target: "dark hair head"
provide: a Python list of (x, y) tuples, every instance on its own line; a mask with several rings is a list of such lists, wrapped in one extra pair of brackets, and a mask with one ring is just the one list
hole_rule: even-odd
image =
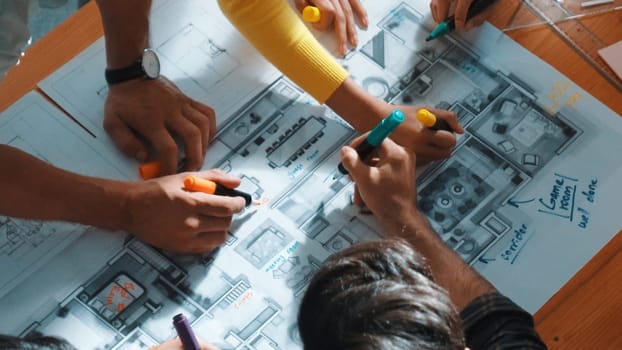
[(43, 336), (37, 333), (36, 333), (23, 338), (5, 335), (0, 335), (0, 350), (77, 350), (72, 345), (63, 339), (47, 336)]
[(361, 350), (400, 349), (465, 349), (460, 319), (445, 290), (433, 282), (430, 269), (421, 256), (405, 240), (389, 239), (355, 245), (329, 258), (312, 280), (302, 300), (298, 317), (299, 332), (306, 350), (356, 349)]

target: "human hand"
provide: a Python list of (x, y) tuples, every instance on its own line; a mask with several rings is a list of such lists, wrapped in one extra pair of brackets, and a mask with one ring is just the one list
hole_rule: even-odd
[[(124, 202), (124, 211), (128, 216), (122, 228), (133, 234), (142, 240), (157, 247), (180, 253), (204, 253), (212, 250), (224, 242), (232, 220), (232, 215), (239, 212), (244, 208), (245, 202), (242, 197), (230, 197), (214, 195), (198, 192), (189, 192), (183, 189), (183, 179), (189, 174), (177, 174), (142, 182), (132, 183)], [(194, 174), (198, 177), (210, 179), (228, 188), (236, 188), (241, 180), (218, 170), (209, 170)]]
[[(180, 340), (178, 336), (174, 338), (169, 340), (165, 342), (155, 346), (150, 347), (149, 350), (184, 350), (183, 345)], [(204, 343), (201, 339), (196, 339), (199, 341), (200, 349), (203, 350), (217, 350), (219, 349), (209, 344)]]
[(338, 51), (341, 56), (345, 56), (348, 50), (348, 44), (354, 47), (358, 46), (356, 19), (363, 28), (368, 28), (368, 18), (367, 13), (360, 0), (295, 0), (295, 5), (300, 12), (308, 5), (315, 6), (321, 11), (321, 18), (319, 22), (313, 24), (314, 28), (321, 31), (326, 31), (334, 28), (336, 34), (338, 45)]
[(364, 205), (392, 232), (397, 232), (406, 219), (411, 217), (416, 210), (416, 195), (415, 162), (416, 158), (414, 153), (398, 145), (389, 139), (385, 139), (372, 155), (373, 158), (369, 161), (370, 165), (366, 164), (358, 155), (354, 148), (368, 135), (366, 134), (354, 140), (351, 145), (342, 148), (341, 153), (343, 166), (347, 169), (350, 176), (356, 184), (355, 198), (354, 202), (358, 205)]
[(201, 167), (208, 145), (216, 130), (215, 112), (209, 107), (184, 95), (175, 84), (163, 77), (153, 80), (133, 80), (110, 86), (105, 106), (104, 128), (121, 151), (131, 157), (144, 161), (148, 159), (148, 150), (150, 146), (157, 152), (157, 158), (162, 163), (160, 176), (177, 172), (178, 151), (174, 136), (180, 137), (185, 145), (186, 170), (196, 170)]
[(490, 15), (494, 11), (494, 7), (503, 1), (499, 1), (488, 8), (479, 14), (473, 17), (467, 21), (467, 16), (468, 10), (474, 0), (431, 0), (430, 5), (433, 18), (437, 23), (439, 23), (447, 18), (451, 7), (455, 2), (455, 9), (454, 13), (456, 30), (469, 30), (482, 24)]
[[(456, 114), (450, 111), (421, 106), (392, 106), (404, 112), (405, 120), (395, 131), (391, 137), (396, 142), (405, 147), (417, 152), (417, 158), (419, 162), (426, 162), (450, 157), (453, 148), (456, 144), (456, 137), (455, 133), (463, 134), (464, 130), (458, 121)], [(442, 130), (435, 131), (425, 127), (418, 121), (416, 116), (418, 111), (423, 108), (425, 108), (437, 116), (437, 118), (447, 121), (453, 132)]]

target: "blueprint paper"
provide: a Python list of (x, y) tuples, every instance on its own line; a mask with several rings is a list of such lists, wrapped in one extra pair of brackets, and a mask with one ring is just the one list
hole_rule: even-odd
[[(342, 62), (361, 85), (378, 97), (399, 104), (427, 104), (456, 111), (467, 132), (460, 140), (451, 159), (430, 166), (418, 176), (418, 203), (444, 241), (504, 293), (531, 312), (535, 312), (622, 227), (618, 214), (622, 123), (617, 115), (488, 24), (464, 37), (449, 37), (429, 43), (424, 42), (431, 24), (427, 2), (366, 1), (372, 26), (359, 34), (360, 48), (349, 53)], [(88, 252), (90, 234), (85, 235), (0, 301), (0, 305), (31, 311), (22, 319), (0, 315), (0, 330), (19, 335), (35, 331), (62, 336), (83, 348), (123, 349), (149, 345), (173, 337), (172, 316), (182, 311), (189, 319), (197, 335), (223, 349), (301, 349), (295, 323), (298, 303), (311, 276), (327, 256), (359, 241), (381, 238), (382, 232), (377, 222), (351, 205), (352, 183), (336, 171), (340, 147), (355, 135), (352, 129), (286, 79), (276, 77), (262, 91), (239, 98), (240, 109), (219, 116), (219, 132), (208, 153), (205, 168), (216, 167), (242, 178), (241, 189), (268, 202), (262, 206), (245, 211), (235, 218), (226, 243), (215, 253), (198, 256), (180, 256), (158, 251), (138, 241), (111, 234), (107, 254), (97, 253), (102, 265), (81, 269), (80, 278), (72, 274), (68, 285), (56, 288), (55, 296), (35, 308), (19, 304), (21, 290), (35, 291), (38, 276), (57, 274), (67, 256), (81, 243), (81, 251)], [(71, 73), (91, 64), (89, 60), (77, 60), (67, 65), (41, 85), (68, 111), (82, 97), (57, 85)], [(98, 83), (88, 81), (82, 91), (96, 94)], [(93, 248), (106, 241), (106, 233), (97, 233)], [(215, 84), (208, 93), (227, 94)], [(57, 86), (52, 95), (48, 86)]]
[[(88, 136), (83, 130), (38, 93), (30, 92), (0, 115), (0, 143), (20, 149), (49, 163), (65, 169), (85, 175), (111, 178), (120, 177), (113, 164), (107, 164), (101, 159), (100, 150), (94, 149), (89, 143)], [(57, 222), (38, 222), (0, 216), (0, 297), (7, 292), (81, 235), (85, 228), (80, 225)]]

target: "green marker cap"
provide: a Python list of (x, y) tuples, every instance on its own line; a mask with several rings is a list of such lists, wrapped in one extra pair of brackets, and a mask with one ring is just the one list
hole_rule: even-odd
[(435, 27), (426, 40), (427, 41), (429, 41), (445, 35), (449, 33), (450, 32), (452, 28), (451, 27), (447, 22), (443, 21)]
[(394, 110), (390, 115), (385, 118), (371, 131), (366, 140), (369, 144), (375, 147), (379, 146), (385, 138), (389, 135), (404, 121), (405, 117), (403, 113), (399, 110)]

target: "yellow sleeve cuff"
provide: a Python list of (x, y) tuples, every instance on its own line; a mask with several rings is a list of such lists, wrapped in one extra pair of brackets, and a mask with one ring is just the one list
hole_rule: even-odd
[(348, 73), (317, 41), (285, 0), (218, 0), (221, 9), (231, 22), (246, 39), (276, 67), (285, 75), (321, 103), (325, 102), (348, 77)]

